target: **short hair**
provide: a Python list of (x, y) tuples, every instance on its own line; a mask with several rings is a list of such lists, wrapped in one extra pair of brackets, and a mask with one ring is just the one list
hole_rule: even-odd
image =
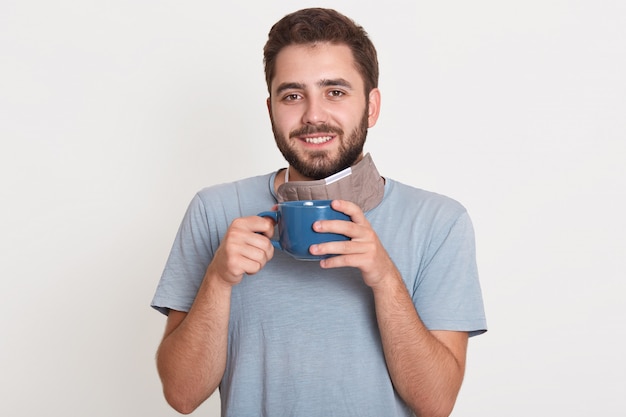
[(267, 41), (264, 47), (264, 58), (265, 74), (268, 90), (271, 95), (271, 82), (275, 74), (276, 57), (283, 48), (290, 45), (314, 44), (320, 42), (329, 42), (333, 44), (346, 44), (352, 52), (356, 64), (356, 68), (364, 80), (364, 86), (366, 94), (378, 86), (379, 69), (376, 50), (365, 30), (351, 19), (332, 9), (316, 8), (309, 8), (297, 11), (287, 15), (273, 25), (269, 32)]

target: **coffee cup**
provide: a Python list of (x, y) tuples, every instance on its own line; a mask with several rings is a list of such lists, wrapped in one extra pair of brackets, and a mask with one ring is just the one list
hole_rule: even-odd
[(309, 250), (311, 245), (335, 241), (344, 241), (349, 240), (348, 236), (332, 233), (320, 233), (313, 230), (313, 224), (320, 220), (338, 220), (351, 221), (350, 217), (345, 214), (335, 210), (331, 206), (331, 200), (304, 200), (300, 201), (291, 201), (279, 203), (276, 211), (265, 211), (257, 215), (271, 218), (276, 222), (278, 230), (278, 240), (272, 240), (273, 246), (299, 260), (321, 260), (335, 255), (312, 255)]

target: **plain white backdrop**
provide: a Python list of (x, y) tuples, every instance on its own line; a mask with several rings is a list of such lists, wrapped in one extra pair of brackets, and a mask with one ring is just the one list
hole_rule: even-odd
[[(626, 407), (625, 313), (626, 227), (626, 3), (619, 0), (439, 1), (235, 1), (231, 2), (135, 0), (84, 1), (0, 0), (0, 308), (0, 416), (175, 416), (162, 397), (153, 359), (166, 319), (148, 307), (180, 221), (193, 194), (201, 187), (268, 172), (286, 166), (274, 145), (266, 110), (262, 50), (270, 26), (283, 15), (301, 7), (330, 5), (366, 27), (379, 51), (383, 103), (380, 121), (370, 132), (367, 146), (383, 175), (458, 199), (467, 207), (476, 227), (479, 265), (490, 331), (470, 341), (467, 375), (453, 416), (622, 416)], [(219, 401), (216, 394), (193, 415), (219, 416)]]

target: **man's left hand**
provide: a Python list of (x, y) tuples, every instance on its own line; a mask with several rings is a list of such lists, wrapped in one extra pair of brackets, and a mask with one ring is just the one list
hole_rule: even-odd
[(315, 221), (313, 227), (316, 232), (342, 234), (352, 239), (348, 241), (341, 241), (312, 245), (309, 251), (315, 255), (335, 254), (339, 255), (322, 260), (320, 264), (322, 268), (355, 267), (361, 271), (364, 281), (368, 286), (373, 287), (382, 284), (384, 278), (394, 275), (397, 271), (395, 266), (361, 209), (354, 203), (343, 200), (333, 200), (332, 208), (349, 216), (352, 221), (334, 220)]

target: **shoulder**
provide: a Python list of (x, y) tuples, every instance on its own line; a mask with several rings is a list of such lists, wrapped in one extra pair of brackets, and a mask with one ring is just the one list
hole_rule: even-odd
[(461, 240), (473, 240), (473, 228), (472, 221), (465, 207), (458, 201), (448, 196), (414, 187), (392, 180), (387, 179), (384, 201), (367, 216), (378, 232), (391, 230), (395, 237), (401, 233), (407, 233), (412, 236), (419, 236), (426, 241), (430, 242), (427, 246), (438, 246), (447, 236), (458, 235)]
[(386, 181), (385, 196), (384, 201), (386, 209), (393, 208), (404, 211), (408, 213), (420, 213), (420, 215), (428, 214), (435, 216), (457, 217), (467, 213), (466, 208), (458, 201), (448, 196), (409, 185), (387, 178)]
[(266, 174), (242, 179), (231, 182), (218, 184), (206, 187), (198, 191), (193, 200), (192, 205), (201, 206), (208, 211), (234, 213), (238, 216), (244, 215), (255, 214), (259, 211), (268, 209), (276, 202), (271, 191), (271, 185), (275, 172)]
[(213, 198), (217, 196), (228, 195), (242, 191), (248, 193), (261, 193), (269, 190), (269, 179), (275, 175), (275, 173), (270, 173), (262, 175), (240, 179), (235, 181), (217, 184), (205, 187), (198, 191), (197, 195), (200, 199), (205, 200)]

